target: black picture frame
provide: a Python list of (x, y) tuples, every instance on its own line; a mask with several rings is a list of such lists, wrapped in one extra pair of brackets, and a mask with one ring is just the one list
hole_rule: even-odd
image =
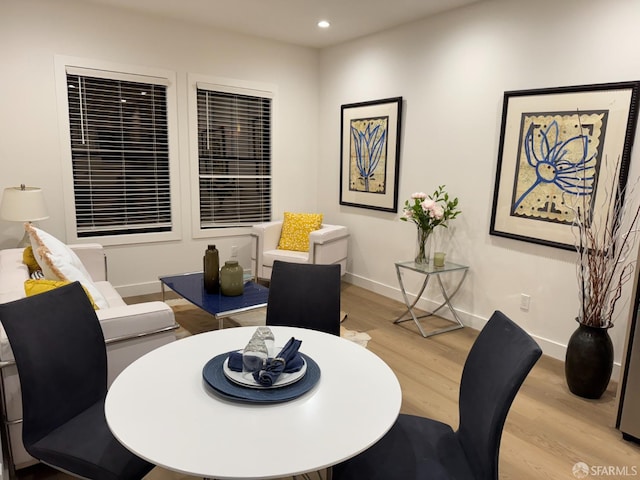
[(572, 232), (573, 210), (567, 207), (588, 194), (595, 215), (604, 215), (609, 212), (599, 212), (611, 172), (618, 172), (620, 187), (626, 186), (638, 115), (637, 109), (640, 81), (621, 82), (504, 92), (504, 99), (490, 229), (489, 234), (569, 250), (575, 249), (575, 240)]
[(402, 96), (378, 100), (341, 105), (341, 148), (340, 205), (351, 206), (389, 212), (398, 212), (398, 191), (402, 105)]

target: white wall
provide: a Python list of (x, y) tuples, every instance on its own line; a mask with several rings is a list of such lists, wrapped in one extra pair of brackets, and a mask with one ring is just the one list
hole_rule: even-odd
[[(480, 328), (493, 311), (499, 308), (539, 339), (546, 353), (562, 358), (567, 340), (576, 327), (577, 293), (572, 252), (488, 235), (504, 91), (640, 79), (639, 14), (636, 0), (544, 0), (533, 2), (514, 0), (490, 0), (339, 46), (318, 51), (98, 6), (77, 0), (1, 0), (0, 15), (0, 188), (26, 183), (44, 187), (52, 216), (39, 226), (64, 239), (60, 142), (54, 78), (54, 58), (57, 54), (168, 69), (177, 72), (181, 177), (182, 241), (108, 248), (111, 280), (125, 296), (155, 290), (157, 275), (200, 269), (203, 250), (209, 241), (191, 239), (186, 78), (189, 72), (277, 85), (274, 151), (274, 216), (286, 209), (323, 211), (327, 222), (347, 225), (351, 232), (349, 280), (400, 300), (393, 262), (413, 257), (415, 226), (398, 221), (398, 215), (339, 205), (340, 105), (395, 96), (405, 97), (398, 201), (402, 204), (414, 190), (430, 191), (443, 182), (452, 195), (459, 196), (463, 213), (456, 221), (450, 259), (471, 265), (471, 271), (455, 302), (466, 323)], [(619, 363), (630, 300), (629, 287), (612, 335)], [(239, 245), (241, 263), (249, 258), (248, 238), (215, 239), (223, 258), (230, 255), (231, 245)], [(0, 248), (12, 247), (23, 234), (17, 225), (0, 221)], [(632, 156), (631, 179), (640, 176), (640, 155), (637, 146)], [(526, 313), (519, 309), (520, 293), (531, 295), (531, 309)]]
[[(632, 80), (640, 80), (640, 58), (638, 54), (640, 10), (636, 1), (546, 0), (533, 2), (500, 0), (482, 2), (321, 52), (321, 118), (320, 171), (319, 203), (320, 209), (351, 229), (350, 272), (351, 281), (394, 298), (400, 298), (393, 262), (412, 258), (415, 247), (415, 225), (398, 221), (398, 215), (339, 205), (340, 104), (400, 96), (404, 98), (403, 132), (399, 185), (399, 205), (415, 191), (432, 192), (440, 184), (446, 184), (451, 195), (458, 196), (463, 214), (454, 221), (456, 230), (448, 258), (471, 266), (469, 275), (455, 302), (466, 323), (480, 327), (496, 308), (503, 311), (538, 339), (546, 353), (564, 358), (564, 347), (575, 328), (578, 304), (573, 252), (492, 236), (489, 231), (504, 91)], [(618, 308), (619, 318), (611, 333), (615, 347), (616, 362), (620, 361), (630, 301), (630, 284)], [(640, 150), (637, 145), (632, 155), (631, 180), (640, 176)], [(529, 312), (519, 309), (521, 292), (532, 296)], [(437, 298), (435, 290), (431, 290), (432, 300)]]
[[(0, 12), (0, 189), (24, 183), (42, 187), (48, 203), (50, 218), (38, 223), (41, 227), (64, 241), (65, 233), (61, 164), (69, 160), (61, 156), (54, 72), (54, 56), (62, 55), (130, 65), (138, 65), (175, 71), (177, 76), (179, 127), (178, 132), (181, 175), (180, 209), (182, 213), (182, 237), (181, 241), (108, 248), (110, 278), (122, 294), (129, 295), (159, 291), (158, 275), (194, 271), (202, 268), (202, 257), (207, 243), (217, 243), (223, 261), (231, 255), (231, 246), (238, 246), (240, 264), (249, 268), (250, 241), (248, 236), (227, 238), (193, 240), (191, 234), (187, 97), (187, 73), (194, 73), (276, 86), (277, 94), (274, 104), (273, 214), (278, 218), (283, 210), (314, 211), (316, 207), (315, 169), (317, 164), (319, 55), (317, 51), (265, 40), (108, 8), (77, 0), (1, 0)], [(0, 248), (13, 247), (22, 236), (21, 225), (0, 220)]]

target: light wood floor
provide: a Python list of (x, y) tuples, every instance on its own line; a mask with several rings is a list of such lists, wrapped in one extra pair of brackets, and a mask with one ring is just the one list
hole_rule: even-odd
[[(621, 434), (614, 427), (616, 386), (613, 382), (600, 400), (587, 400), (572, 395), (566, 387), (562, 362), (543, 356), (532, 370), (512, 405), (503, 433), (500, 457), (500, 478), (506, 480), (576, 479), (571, 470), (576, 462), (585, 462), (588, 466), (627, 467), (628, 472), (633, 473), (632, 466), (640, 478), (640, 445), (621, 440)], [(342, 309), (349, 313), (343, 325), (350, 330), (366, 331), (372, 338), (367, 347), (388, 363), (399, 379), (403, 393), (402, 412), (431, 417), (455, 426), (458, 422), (457, 401), (460, 376), (467, 353), (477, 335), (477, 331), (467, 328), (425, 339), (420, 336), (414, 323), (409, 321), (396, 326), (391, 321), (403, 312), (403, 304), (349, 284), (343, 284), (342, 297)], [(19, 478), (23, 480), (70, 478), (53, 472), (42, 466), (21, 470)], [(148, 475), (148, 480), (173, 480), (191, 478), (157, 468)], [(153, 298), (146, 296), (127, 300), (132, 303)], [(430, 321), (446, 324), (443, 320), (434, 319)], [(623, 478), (609, 475), (601, 478)]]

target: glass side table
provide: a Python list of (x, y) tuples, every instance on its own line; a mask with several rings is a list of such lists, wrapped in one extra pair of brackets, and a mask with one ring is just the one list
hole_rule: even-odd
[[(395, 266), (398, 280), (407, 310), (394, 321), (395, 324), (410, 320), (414, 321), (423, 337), (427, 337), (463, 328), (464, 326), (453, 307), (451, 303), (452, 298), (456, 295), (466, 276), (469, 268), (468, 266), (445, 261), (444, 267), (435, 267), (431, 261), (429, 264), (417, 264), (413, 261), (403, 261), (401, 262), (396, 262)], [(425, 290), (432, 276), (436, 277), (441, 292), (444, 298), (444, 302), (431, 312), (417, 316), (414, 311), (415, 306)], [(419, 320), (420, 319), (435, 315), (445, 305), (449, 308), (455, 320), (454, 325), (443, 328), (425, 332)], [(414, 300), (411, 302), (405, 288), (401, 272), (402, 268), (424, 275), (424, 280), (421, 287)], [(446, 291), (441, 279), (442, 274), (450, 275), (456, 272), (461, 273), (460, 279), (454, 290), (450, 293)]]

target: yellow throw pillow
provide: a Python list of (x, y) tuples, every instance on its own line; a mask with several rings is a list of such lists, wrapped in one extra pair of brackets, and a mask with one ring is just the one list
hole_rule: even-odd
[(309, 251), (309, 234), (313, 231), (320, 229), (322, 222), (323, 214), (301, 213), (297, 213), (285, 212), (278, 249), (307, 252)]
[[(62, 281), (43, 279), (33, 280), (35, 279), (29, 279), (24, 282), (25, 295), (28, 297), (43, 293), (71, 283), (70, 281)], [(89, 291), (83, 286), (84, 290), (94, 309), (94, 310), (98, 310), (99, 308), (95, 303)]]
[(31, 246), (27, 246), (23, 252), (23, 262), (28, 268), (29, 274), (30, 274), (41, 269), (34, 255), (33, 250)]

